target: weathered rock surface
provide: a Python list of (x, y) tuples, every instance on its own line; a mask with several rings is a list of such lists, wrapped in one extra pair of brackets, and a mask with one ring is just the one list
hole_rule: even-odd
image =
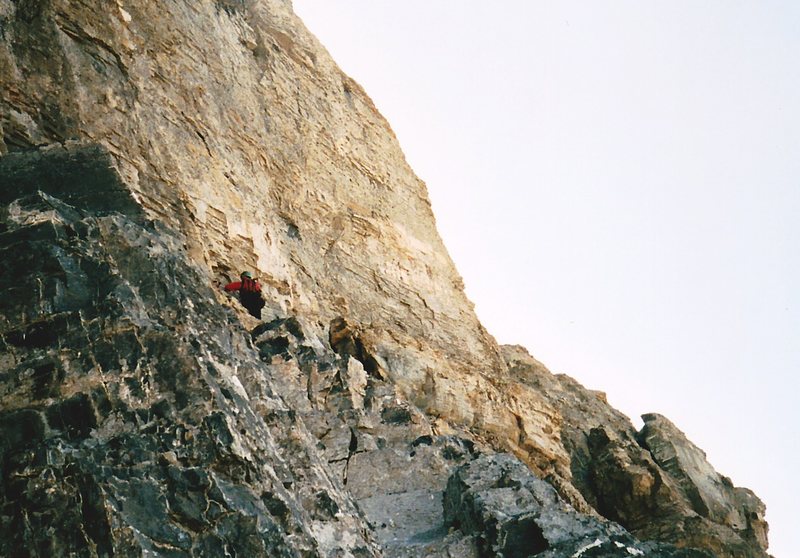
[[(578, 508), (587, 505), (605, 517), (618, 522), (640, 538), (670, 541), (680, 546), (706, 548), (721, 556), (766, 556), (767, 528), (764, 505), (748, 489), (734, 488), (730, 480), (718, 474), (706, 460), (705, 455), (665, 418), (655, 414), (643, 415), (645, 425), (640, 433), (635, 430), (629, 419), (608, 405), (603, 394), (585, 389), (572, 379), (563, 375), (553, 375), (521, 347), (510, 346), (502, 348), (511, 374), (521, 382), (534, 387), (556, 406), (563, 420), (561, 439), (571, 458), (572, 483), (583, 497), (576, 502), (568, 491), (561, 493)], [(560, 489), (560, 482), (553, 485)]]
[[(150, 216), (184, 232), (192, 257), (216, 272), (220, 281), (244, 268), (257, 270), (271, 297), (287, 311), (327, 323), (339, 315), (364, 326), (363, 341), (405, 393), (414, 393), (425, 381), (435, 386), (424, 403), (436, 406), (463, 423), (476, 423), (477, 403), (456, 377), (465, 369), (486, 375), (502, 364), (493, 341), (477, 321), (450, 259), (436, 231), (426, 189), (407, 164), (390, 128), (358, 85), (343, 74), (283, 0), (183, 0), (178, 2), (114, 1), (0, 2), (0, 87), (2, 91), (0, 153), (77, 139), (100, 143), (108, 150), (126, 183)], [(515, 423), (506, 412), (489, 425), (499, 436)]]
[[(766, 557), (764, 506), (749, 490), (735, 488), (707, 464), (704, 455), (664, 418), (649, 414), (641, 433), (597, 393), (564, 376), (554, 376), (519, 347), (499, 347), (477, 320), (435, 227), (424, 186), (408, 167), (389, 127), (357, 84), (346, 78), (282, 0), (70, 1), (0, 1), (0, 288), (0, 551), (3, 556), (459, 556), (612, 556), (639, 551), (655, 556), (700, 556), (638, 537), (709, 550), (718, 556)], [(257, 322), (215, 287), (243, 268), (257, 271), (265, 288), (264, 322)]]
[[(706, 520), (698, 525), (690, 513), (683, 523), (687, 544), (702, 545), (721, 553), (736, 547), (743, 556), (748, 552), (748, 546), (766, 548), (768, 527), (764, 520), (765, 506), (751, 491), (745, 488), (734, 487), (730, 479), (717, 473), (706, 460), (706, 454), (694, 445), (666, 418), (657, 414), (647, 414), (642, 417), (646, 424), (636, 437), (642, 446), (647, 449), (655, 461), (676, 483), (681, 493), (691, 504), (692, 510)], [(708, 522), (728, 526), (747, 543), (743, 544), (726, 533), (720, 536), (719, 540), (712, 540), (707, 533), (712, 530)]]
[(314, 438), (270, 385), (257, 352), (233, 313), (218, 304), (205, 278), (186, 259), (178, 239), (156, 225), (136, 222), (118, 215), (87, 215), (42, 193), (13, 202), (5, 211), (0, 242), (4, 264), (3, 333), (3, 370), (0, 379), (0, 448), (2, 455), (0, 503), (0, 556), (223, 555), (257, 556), (378, 555), (378, 550), (354, 501), (329, 478), (329, 468), (314, 449)]
[(503, 556), (509, 558), (525, 558), (532, 555), (544, 557), (583, 556), (625, 557), (636, 556), (701, 558), (713, 556), (706, 551), (692, 550), (679, 550), (673, 546), (653, 543), (640, 543), (620, 526), (593, 516), (581, 514), (563, 502), (550, 485), (532, 475), (525, 465), (509, 455), (497, 454), (490, 456), (483, 456), (460, 467), (449, 480), (444, 501), (444, 514), (447, 522), (460, 528), (464, 533), (475, 533), (480, 556)]

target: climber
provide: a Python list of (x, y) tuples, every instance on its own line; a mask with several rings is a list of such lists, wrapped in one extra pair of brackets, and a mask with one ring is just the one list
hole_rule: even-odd
[(227, 292), (238, 291), (240, 301), (250, 314), (261, 320), (261, 309), (264, 307), (265, 303), (261, 293), (261, 285), (252, 276), (251, 272), (245, 271), (240, 274), (241, 281), (234, 282), (230, 283), (224, 287)]

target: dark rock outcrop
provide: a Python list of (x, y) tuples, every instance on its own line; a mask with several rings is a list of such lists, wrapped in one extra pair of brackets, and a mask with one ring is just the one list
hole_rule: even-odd
[(688, 558), (711, 558), (710, 552), (695, 550), (679, 550), (674, 546), (655, 543), (641, 543), (619, 525), (594, 516), (581, 514), (562, 501), (555, 490), (547, 483), (533, 476), (527, 467), (518, 460), (508, 455), (497, 454), (480, 457), (460, 467), (450, 478), (444, 498), (444, 512), (447, 523), (475, 536), (480, 557), (502, 556), (506, 558), (585, 556), (619, 557), (644, 556), (663, 558), (673, 556)]
[[(679, 491), (691, 504), (692, 510), (705, 520), (691, 530), (686, 520), (685, 532), (690, 533), (694, 544), (702, 544), (721, 553), (735, 548), (744, 556), (754, 548), (766, 548), (768, 527), (764, 519), (765, 505), (747, 488), (734, 487), (730, 479), (717, 473), (706, 460), (706, 455), (666, 418), (657, 414), (647, 414), (642, 417), (645, 423), (637, 438), (641, 445), (648, 450), (654, 461), (674, 480)], [(706, 532), (709, 527), (708, 522), (729, 526), (736, 536), (726, 536), (719, 541), (710, 541)], [(736, 541), (737, 536), (743, 541)]]
[(64, 144), (56, 144), (40, 149), (12, 152), (0, 158), (0, 176), (3, 180), (0, 192), (0, 203), (6, 204), (31, 192), (42, 191), (73, 206), (85, 208), (99, 214), (118, 212), (131, 216), (143, 216), (142, 206), (134, 200), (128, 187), (117, 173), (112, 156), (104, 146), (97, 144), (85, 144), (77, 142), (68, 142)]
[(42, 192), (16, 200), (3, 210), (0, 250), (4, 262), (2, 312), (3, 366), (0, 383), (0, 556), (133, 556), (148, 555), (257, 556), (378, 555), (378, 548), (352, 498), (330, 479), (328, 465), (315, 449), (315, 439), (271, 386), (257, 350), (231, 311), (218, 304), (205, 276), (187, 260), (181, 239), (155, 225), (116, 214), (101, 215), (72, 207)]

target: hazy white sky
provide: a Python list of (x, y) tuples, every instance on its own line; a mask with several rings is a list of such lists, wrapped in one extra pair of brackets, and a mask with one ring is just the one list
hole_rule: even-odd
[(413, 168), (427, 184), (442, 235), (485, 326), (502, 343), (520, 343), (553, 371), (567, 373), (591, 388), (607, 391), (610, 401), (640, 425), (639, 414), (652, 411), (666, 415), (707, 453), (712, 465), (739, 484), (753, 489), (767, 503), (772, 554), (789, 558), (796, 552), (796, 503), (800, 495), (794, 476), (800, 468), (800, 157), (800, 3), (793, 1), (586, 0), (581, 2), (432, 0), (294, 0), (295, 9), (343, 68), (362, 85), (392, 125)]

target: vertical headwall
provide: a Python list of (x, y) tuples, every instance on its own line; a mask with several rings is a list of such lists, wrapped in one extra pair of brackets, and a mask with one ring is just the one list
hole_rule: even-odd
[(273, 297), (295, 313), (311, 315), (325, 324), (340, 315), (365, 330), (364, 339), (375, 353), (390, 354), (402, 347), (403, 357), (383, 362), (389, 373), (413, 390), (428, 378), (450, 369), (490, 375), (503, 367), (494, 341), (480, 325), (463, 291), (463, 284), (437, 232), (426, 189), (407, 164), (391, 128), (359, 86), (343, 74), (291, 10), (290, 2), (267, 0), (232, 2), (198, 0), (157, 3), (144, 1), (15, 3), (0, 0), (0, 85), (3, 89), (0, 151), (20, 152), (44, 145), (77, 140), (104, 146), (128, 189), (149, 216), (169, 224), (186, 235), (191, 253), (219, 281), (243, 268), (255, 269)]

